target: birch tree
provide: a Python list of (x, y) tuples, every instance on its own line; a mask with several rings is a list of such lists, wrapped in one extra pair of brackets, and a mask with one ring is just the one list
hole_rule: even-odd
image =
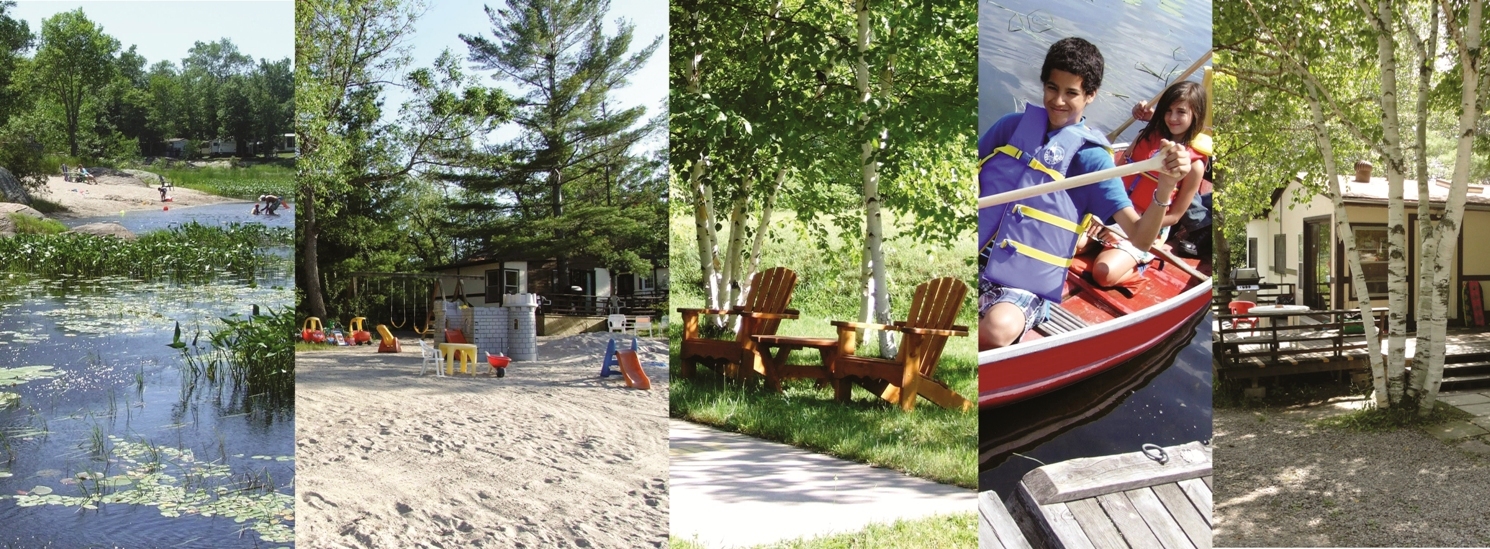
[[(1470, 0), (1459, 10), (1448, 0), (1440, 0), (1445, 26), (1459, 56), (1462, 82), (1455, 165), (1442, 219), (1434, 231), (1436, 258), (1433, 268), (1433, 309), (1429, 321), (1430, 339), (1420, 412), (1426, 414), (1433, 409), (1441, 381), (1445, 358), (1447, 313), (1451, 269), (1466, 202), (1474, 142), (1478, 134), (1482, 106), (1479, 86), (1483, 71), (1484, 53), (1482, 46), (1484, 23), (1483, 0)], [(1417, 355), (1420, 364), (1423, 358), (1420, 350)], [(1419, 331), (1425, 329), (1420, 322)]]
[[(1412, 7), (1386, 1), (1355, 0), (1314, 6), (1244, 4), (1245, 17), (1233, 6), (1220, 7), (1223, 33), (1236, 40), (1222, 49), (1232, 51), (1237, 64), (1219, 69), (1237, 78), (1238, 84), (1307, 103), (1329, 190), (1323, 190), (1335, 204), (1337, 236), (1345, 246), (1359, 306), (1363, 309), (1378, 406), (1387, 407), (1414, 396), (1424, 412), (1432, 409), (1442, 371), (1449, 276), (1467, 189), (1472, 150), (1482, 106), (1477, 90), (1482, 79), (1480, 42), (1483, 24), (1482, 0), (1468, 1), (1457, 7), (1445, 0), (1425, 11), (1427, 40), (1418, 31)], [(1332, 126), (1347, 134), (1354, 147), (1371, 150), (1383, 159), (1389, 186), (1389, 316), (1388, 357), (1383, 365), (1368, 309), (1370, 301), (1339, 193)], [(1410, 388), (1404, 375), (1407, 305), (1407, 249), (1402, 181), (1407, 173), (1407, 147), (1402, 139), (1396, 58), (1404, 41), (1417, 59), (1415, 106), (1412, 111), (1418, 125), (1413, 148), (1417, 156), (1419, 230), (1424, 252), (1419, 264), (1420, 276), (1431, 264), (1433, 288), (1419, 291), (1418, 340), (1415, 363), (1423, 374), (1413, 376)], [(1435, 224), (1428, 205), (1427, 132), (1435, 72), (1435, 52), (1440, 23), (1460, 55), (1460, 100), (1454, 180), (1442, 219)], [(1365, 66), (1367, 73), (1351, 67), (1351, 58), (1369, 58), (1367, 40), (1375, 43), (1375, 61)], [(1375, 76), (1375, 89), (1362, 89), (1340, 76)], [(1363, 108), (1367, 98), (1374, 109)], [(1244, 34), (1256, 31), (1255, 39)]]

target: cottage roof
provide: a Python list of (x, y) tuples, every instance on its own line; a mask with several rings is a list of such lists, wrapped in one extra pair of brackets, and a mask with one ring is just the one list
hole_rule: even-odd
[[(1347, 200), (1351, 199), (1386, 202), (1388, 198), (1388, 182), (1386, 178), (1372, 177), (1369, 182), (1355, 182), (1353, 176), (1341, 175), (1342, 194)], [(1444, 203), (1447, 199), (1451, 181), (1436, 178), (1428, 185), (1430, 202)], [(1484, 185), (1470, 184), (1466, 196), (1467, 203), (1490, 205), (1490, 192)], [(1409, 203), (1416, 203), (1418, 199), (1418, 185), (1416, 180), (1404, 180), (1404, 200)]]

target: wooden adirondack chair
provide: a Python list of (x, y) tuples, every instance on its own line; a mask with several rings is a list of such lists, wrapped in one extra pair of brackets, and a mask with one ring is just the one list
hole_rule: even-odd
[[(837, 321), (831, 323), (838, 328), (839, 347), (834, 366), (835, 375), (853, 381), (907, 411), (914, 409), (918, 394), (945, 408), (971, 409), (972, 403), (933, 377), (947, 338), (951, 336), (967, 336), (967, 327), (953, 324), (968, 290), (967, 285), (952, 276), (927, 281), (916, 288), (907, 321), (888, 326), (879, 324)], [(855, 356), (858, 330), (864, 328), (899, 331), (903, 335), (898, 357), (894, 359)]]
[[(744, 305), (725, 310), (713, 309), (678, 309), (684, 321), (684, 334), (681, 346), (681, 375), (691, 377), (699, 364), (715, 367), (732, 379), (739, 379), (743, 373), (740, 365), (754, 365), (756, 344), (751, 335), (774, 335), (782, 319), (796, 319), (800, 312), (788, 308), (797, 279), (796, 273), (783, 267), (774, 267), (753, 275)], [(702, 336), (699, 330), (699, 314), (723, 314), (740, 316), (740, 326), (735, 338), (731, 340), (708, 339)]]

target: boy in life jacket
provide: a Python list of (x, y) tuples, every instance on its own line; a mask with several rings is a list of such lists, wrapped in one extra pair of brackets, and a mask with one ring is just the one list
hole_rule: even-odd
[[(1159, 232), (1165, 207), (1153, 207), (1140, 217), (1117, 178), (1089, 185), (1045, 194), (980, 210), (978, 223), (980, 252), (979, 346), (981, 351), (1012, 344), (1047, 317), (1050, 304), (1061, 301), (1066, 271), (1088, 218), (1111, 219), (1146, 250)], [(1044, 86), (1043, 106), (1027, 105), (1025, 112), (1006, 115), (996, 122), (979, 141), (981, 197), (1114, 167), (1106, 138), (1086, 127), (1081, 114), (1095, 97), (1103, 75), (1103, 59), (1099, 50), (1085, 39), (1070, 37), (1058, 41), (1049, 48), (1040, 76)], [(1191, 166), (1181, 147), (1166, 140), (1159, 145), (1166, 172), (1161, 174), (1154, 197), (1161, 206)]]
[[(1178, 223), (1185, 215), (1200, 186), (1205, 170), (1204, 160), (1211, 154), (1211, 137), (1200, 132), (1205, 117), (1207, 101), (1203, 87), (1195, 82), (1184, 81), (1168, 86), (1155, 106), (1141, 102), (1132, 109), (1134, 118), (1141, 121), (1150, 121), (1156, 113), (1160, 119), (1148, 124), (1137, 136), (1125, 155), (1126, 163), (1146, 160), (1158, 151), (1160, 142), (1165, 139), (1184, 144), (1191, 159), (1191, 169), (1168, 197), (1159, 196), (1170, 204), (1165, 210), (1161, 231), (1155, 242), (1164, 242), (1168, 237), (1170, 227)], [(1122, 237), (1110, 237), (1096, 240), (1107, 248), (1099, 252), (1092, 270), (1093, 279), (1098, 286), (1109, 287), (1129, 284), (1139, 280), (1139, 275), (1153, 257), (1146, 248), (1140, 249)], [(1159, 173), (1147, 172), (1124, 177), (1123, 184), (1136, 212), (1142, 215), (1151, 203), (1147, 199), (1156, 193)]]

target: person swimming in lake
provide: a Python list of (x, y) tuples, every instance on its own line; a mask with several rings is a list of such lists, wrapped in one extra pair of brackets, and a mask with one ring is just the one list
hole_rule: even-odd
[[(270, 194), (259, 195), (259, 203), (256, 204), (253, 214), (256, 215), (262, 213), (266, 215), (277, 216), (276, 211), (281, 204), (281, 200), (278, 196)], [(260, 206), (262, 203), (262, 209)]]
[[(1142, 215), (1149, 207), (1150, 199), (1164, 210), (1161, 232), (1154, 242), (1161, 243), (1167, 240), (1170, 228), (1183, 218), (1199, 188), (1205, 169), (1205, 162), (1211, 151), (1210, 137), (1200, 132), (1207, 108), (1205, 91), (1201, 85), (1186, 80), (1169, 86), (1154, 106), (1141, 102), (1133, 107), (1134, 119), (1149, 122), (1155, 113), (1163, 118), (1143, 128), (1125, 154), (1126, 164), (1147, 160), (1159, 149), (1159, 142), (1166, 140), (1183, 144), (1190, 159), (1190, 171), (1166, 197), (1157, 192), (1158, 174), (1149, 171), (1124, 178), (1123, 186), (1136, 211)], [(1092, 273), (1094, 282), (1101, 287), (1121, 286), (1139, 280), (1144, 269), (1154, 257), (1146, 248), (1140, 249), (1125, 238), (1100, 228), (1093, 228), (1090, 240), (1106, 248), (1098, 253)]]
[[(1118, 178), (1047, 194), (979, 210), (979, 349), (984, 350), (1011, 345), (1048, 317), (1050, 304), (1061, 302), (1066, 271), (1087, 218), (1110, 219), (1145, 248), (1159, 234), (1163, 208), (1150, 208), (1140, 216)], [(1001, 118), (978, 140), (980, 196), (987, 196), (1114, 167), (1106, 138), (1085, 126), (1083, 111), (1096, 97), (1103, 75), (1104, 60), (1097, 47), (1084, 39), (1071, 37), (1056, 41), (1048, 50), (1040, 75), (1044, 88), (1043, 107), (1029, 104), (1023, 113), (1011, 113)], [(1162, 139), (1158, 148), (1164, 159), (1165, 172), (1160, 174), (1153, 201), (1169, 195), (1192, 166), (1179, 145)]]

